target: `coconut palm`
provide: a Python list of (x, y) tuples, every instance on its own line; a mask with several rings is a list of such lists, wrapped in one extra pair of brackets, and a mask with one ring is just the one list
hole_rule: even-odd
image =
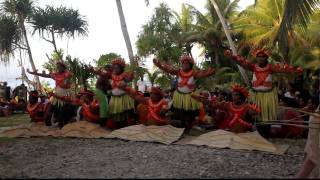
[[(229, 45), (233, 51), (234, 54), (236, 54), (235, 46), (231, 38), (231, 34), (229, 33), (229, 29), (226, 24), (226, 20), (233, 16), (236, 12), (238, 0), (233, 1), (227, 0), (221, 0), (218, 5), (215, 1), (208, 0), (207, 3), (206, 8), (208, 12), (207, 14), (203, 14), (195, 8), (193, 6), (189, 5), (193, 14), (196, 16), (197, 20), (195, 27), (196, 31), (191, 33), (189, 37), (185, 39), (192, 42), (196, 41), (203, 45), (206, 49), (206, 53), (217, 66), (222, 66), (220, 65), (225, 62), (220, 60), (224, 58), (222, 53), (224, 48), (224, 43), (225, 37), (227, 38)], [(238, 68), (245, 82), (248, 84), (249, 82), (244, 70), (242, 67), (238, 66)], [(220, 9), (223, 9), (223, 13), (220, 12)]]
[[(29, 18), (33, 11), (33, 7), (34, 3), (32, 0), (5, 0), (1, 5), (0, 10), (5, 14), (12, 16), (15, 20), (18, 26), (21, 33), (20, 39), (19, 48), (26, 50), (28, 54), (30, 63), (33, 70), (34, 71), (36, 71), (36, 66), (35, 66), (32, 54), (27, 35), (27, 33), (25, 25), (26, 20)], [(37, 82), (40, 87), (40, 81), (38, 76), (35, 76)]]
[(284, 11), (281, 19), (282, 19), (278, 33), (279, 43), (280, 50), (284, 53), (288, 51), (289, 45), (288, 41), (288, 37), (293, 28), (295, 24), (299, 24), (305, 30), (310, 19), (311, 14), (315, 11), (319, 9), (320, 5), (320, 0), (285, 0), (284, 5)]
[[(134, 56), (132, 47), (129, 34), (128, 31), (125, 19), (122, 7), (121, 0), (116, 0), (117, 7), (119, 15), (120, 22), (121, 24), (121, 28), (126, 45), (128, 53), (129, 58), (130, 60), (130, 64), (134, 65)], [(150, 3), (148, 2), (147, 2), (145, 3)]]
[(191, 7), (186, 5), (187, 4), (182, 3), (181, 13), (180, 13), (173, 11), (173, 13), (175, 16), (177, 20), (177, 24), (178, 24), (181, 30), (181, 36), (179, 42), (183, 43), (183, 45), (181, 44), (180, 46), (185, 49), (184, 51), (189, 55), (193, 56), (192, 55), (191, 51), (193, 46), (191, 42), (185, 41), (183, 40), (186, 38), (191, 35), (189, 34), (194, 31), (195, 18), (192, 13), (191, 11)]
[(14, 51), (15, 49), (20, 47), (21, 35), (19, 31), (19, 28), (16, 21), (12, 17), (6, 16), (0, 16), (0, 55), (1, 61), (6, 62), (8, 62), (10, 58), (14, 53)]
[[(243, 33), (244, 35), (243, 41), (239, 44), (242, 46), (259, 47), (268, 47), (272, 49), (276, 48), (281, 50), (280, 44), (281, 44), (284, 38), (280, 39), (278, 33), (280, 31), (280, 27), (283, 22), (282, 16), (283, 16), (285, 8), (285, 0), (258, 0), (256, 6), (252, 6), (248, 8), (241, 12), (239, 17), (233, 23), (235, 31)], [(306, 39), (307, 33), (303, 33), (299, 27), (300, 26), (294, 26), (286, 38), (286, 43), (289, 49), (282, 51), (283, 58), (287, 61), (289, 60), (289, 50), (294, 48), (298, 46), (302, 46), (311, 45)]]
[(160, 71), (155, 71), (152, 73), (147, 71), (148, 78), (149, 82), (150, 80), (151, 86), (155, 86), (154, 85), (158, 77), (161, 73)]
[[(51, 6), (47, 6), (47, 7), (43, 9), (41, 8), (37, 8), (31, 17), (29, 22), (31, 23), (34, 29), (33, 34), (38, 31), (41, 37), (53, 45), (55, 51), (57, 52), (56, 38), (55, 35), (61, 38), (65, 35), (68, 37), (75, 37), (75, 35), (87, 36), (88, 30), (88, 24), (80, 14), (78, 10), (73, 9), (64, 7), (58, 7), (56, 8)], [(45, 33), (50, 37), (50, 39), (46, 38)]]

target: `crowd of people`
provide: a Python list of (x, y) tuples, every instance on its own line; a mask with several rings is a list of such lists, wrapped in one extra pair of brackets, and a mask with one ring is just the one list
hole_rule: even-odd
[(22, 112), (22, 113), (26, 112), (27, 104), (27, 88), (23, 83), (15, 88), (11, 92), (11, 87), (7, 86), (7, 82), (1, 82), (0, 85), (0, 117), (7, 117), (17, 112), (17, 113)]

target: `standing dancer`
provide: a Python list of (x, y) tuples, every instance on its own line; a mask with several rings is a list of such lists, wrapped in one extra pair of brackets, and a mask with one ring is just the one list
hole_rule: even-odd
[(133, 119), (132, 119), (134, 107), (134, 101), (131, 97), (127, 95), (126, 91), (120, 89), (120, 85), (132, 81), (133, 77), (133, 73), (125, 72), (124, 73), (125, 67), (125, 61), (121, 58), (117, 58), (112, 61), (112, 74), (108, 76), (111, 87), (111, 96), (109, 104), (109, 118), (107, 122), (107, 127), (111, 129), (115, 129), (124, 127), (134, 123)]
[[(240, 65), (244, 68), (248, 70), (253, 71), (252, 86), (252, 90), (250, 99), (261, 108), (261, 121), (275, 120), (277, 116), (278, 99), (277, 88), (273, 87), (273, 83), (272, 74), (275, 73), (301, 73), (303, 69), (299, 68), (295, 69), (287, 64), (282, 67), (281, 68), (280, 64), (275, 65), (269, 64), (268, 60), (269, 56), (269, 52), (265, 49), (258, 49), (254, 51), (253, 50), (252, 54), (257, 60), (257, 64), (252, 63), (241, 56), (233, 56), (230, 50), (225, 50), (225, 55), (232, 58), (236, 63)], [(270, 127), (263, 127), (263, 131), (267, 132), (260, 132), (263, 134), (269, 134)]]
[(189, 133), (190, 129), (191, 129), (197, 115), (198, 115), (200, 107), (200, 103), (193, 99), (190, 94), (195, 91), (196, 88), (195, 79), (200, 78), (207, 77), (214, 74), (215, 70), (211, 68), (207, 70), (193, 70), (194, 62), (193, 58), (189, 56), (185, 55), (180, 58), (180, 60), (182, 65), (182, 69), (176, 69), (171, 66), (166, 64), (162, 64), (159, 60), (155, 59), (153, 61), (155, 65), (167, 73), (178, 76), (178, 83), (177, 88), (173, 95), (173, 107), (174, 115), (176, 120), (180, 120), (182, 127), (186, 128), (184, 132)]
[[(54, 93), (59, 96), (71, 96), (71, 82), (70, 82), (72, 75), (72, 73), (68, 71), (66, 66), (62, 60), (61, 60), (56, 63), (57, 68), (57, 72), (52, 73), (48, 74), (44, 71), (41, 73), (36, 72), (38, 71), (32, 72), (28, 69), (27, 70), (28, 73), (42, 77), (47, 78), (51, 78), (55, 80), (56, 86), (54, 90)], [(73, 108), (70, 104), (60, 100), (60, 99), (53, 97), (52, 98), (50, 104), (47, 109), (46, 113), (45, 114), (45, 122), (47, 126), (51, 126), (51, 117), (52, 111), (54, 116), (57, 119), (59, 127), (61, 128), (72, 118), (74, 114), (73, 112)]]

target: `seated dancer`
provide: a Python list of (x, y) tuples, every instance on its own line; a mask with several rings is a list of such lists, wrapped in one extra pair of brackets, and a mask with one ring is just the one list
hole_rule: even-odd
[[(269, 53), (266, 49), (258, 49), (254, 51), (253, 50), (252, 54), (257, 60), (256, 64), (253, 63), (241, 56), (233, 56), (230, 50), (225, 50), (225, 55), (231, 57), (238, 64), (247, 70), (253, 71), (252, 86), (252, 90), (250, 98), (251, 101), (261, 108), (261, 115), (259, 120), (266, 121), (271, 120), (275, 120), (277, 115), (278, 100), (277, 89), (273, 87), (273, 83), (272, 74), (275, 73), (302, 73), (302, 69), (300, 67), (296, 69), (293, 66), (286, 64), (283, 67), (279, 64), (273, 65), (268, 63)], [(268, 136), (268, 132), (270, 131), (270, 125), (265, 126), (261, 126), (261, 131), (262, 135)]]
[(10, 103), (5, 100), (6, 99), (1, 98), (0, 101), (0, 118), (1, 116), (8, 117), (12, 114), (12, 112), (10, 108)]
[(32, 123), (33, 122), (44, 122), (45, 106), (45, 104), (41, 102), (39, 102), (39, 96), (38, 91), (31, 91), (29, 94), (29, 103), (27, 105), (27, 110), (29, 114)]
[(252, 116), (257, 114), (260, 113), (260, 109), (254, 104), (245, 103), (249, 94), (246, 88), (242, 87), (238, 85), (233, 85), (232, 88), (232, 102), (213, 102), (201, 96), (194, 93), (192, 95), (193, 98), (197, 99), (197, 100), (209, 105), (214, 108), (217, 108), (225, 110), (226, 114), (224, 118), (221, 122), (217, 121), (214, 123), (216, 124), (218, 128), (223, 129), (230, 130), (231, 132), (240, 133), (253, 130), (253, 126), (252, 121), (253, 121)]
[[(56, 81), (56, 86), (54, 90), (55, 94), (59, 96), (71, 96), (71, 88), (70, 90), (71, 85), (70, 81), (72, 76), (72, 73), (68, 71), (66, 66), (62, 60), (57, 62), (56, 67), (57, 65), (57, 72), (52, 73), (48, 74), (44, 71), (41, 73), (35, 72), (31, 72), (27, 68), (27, 72), (31, 74), (46, 78), (51, 78)], [(50, 105), (48, 105), (48, 108), (45, 114), (45, 122), (47, 126), (51, 126), (51, 116), (53, 112), (54, 117), (57, 119), (59, 127), (62, 128), (74, 115), (73, 111), (73, 107), (71, 106), (67, 103), (57, 98), (53, 97), (50, 102)]]
[(208, 70), (193, 70), (194, 62), (193, 57), (185, 55), (180, 58), (182, 65), (182, 69), (176, 69), (169, 65), (161, 63), (160, 60), (154, 59), (153, 61), (156, 66), (164, 71), (169, 74), (178, 76), (178, 84), (176, 89), (173, 95), (173, 102), (172, 106), (174, 114), (173, 119), (181, 121), (181, 127), (185, 128), (185, 133), (189, 133), (195, 121), (195, 117), (198, 115), (200, 107), (200, 103), (191, 97), (191, 93), (195, 91), (196, 88), (195, 79), (207, 77), (212, 75), (216, 71), (210, 67)]
[(165, 115), (168, 110), (168, 103), (169, 102), (164, 99), (164, 94), (159, 87), (152, 87), (150, 93), (150, 97), (145, 97), (138, 92), (127, 86), (124, 86), (120, 88), (124, 89), (127, 93), (127, 94), (140, 103), (145, 105), (147, 107), (147, 111), (146, 114), (143, 114), (139, 113), (139, 121), (141, 124), (148, 125), (165, 125), (169, 124), (169, 118)]
[(84, 90), (79, 92), (79, 97), (77, 98), (72, 98), (69, 96), (59, 96), (55, 94), (52, 94), (52, 96), (61, 100), (65, 102), (67, 102), (75, 106), (81, 106), (81, 110), (80, 114), (82, 114), (83, 118), (88, 121), (90, 122), (99, 123), (100, 125), (101, 118), (100, 120), (99, 111), (99, 104), (97, 100), (95, 99), (94, 98), (94, 93), (90, 91), (86, 90)]
[(96, 88), (94, 92), (95, 96), (93, 97), (98, 101), (99, 105), (99, 108), (100, 124), (102, 126), (106, 125), (108, 116), (108, 100), (109, 102), (107, 95), (108, 92), (111, 88), (110, 82), (108, 80), (112, 73), (112, 69), (111, 66), (107, 65), (102, 69), (96, 70), (92, 67), (91, 66), (88, 70), (98, 75), (98, 78), (96, 84)]

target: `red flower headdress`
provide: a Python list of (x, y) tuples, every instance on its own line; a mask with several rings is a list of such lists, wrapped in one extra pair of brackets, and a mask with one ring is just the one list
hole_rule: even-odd
[(125, 67), (125, 63), (124, 59), (120, 58), (117, 58), (112, 61), (112, 65), (119, 65), (123, 67)]
[(233, 92), (238, 92), (242, 94), (243, 96), (248, 97), (249, 95), (249, 94), (248, 90), (244, 87), (242, 87), (242, 86), (238, 84), (235, 84), (231, 86)]
[(162, 97), (164, 97), (164, 93), (162, 91), (159, 87), (151, 87), (151, 93), (152, 93), (156, 94)]
[(255, 57), (257, 57), (259, 55), (265, 56), (269, 57), (271, 54), (271, 53), (268, 49), (264, 48), (260, 48), (262, 49), (255, 49), (254, 52), (253, 50), (251, 54)]
[(188, 62), (194, 64), (195, 63), (193, 58), (191, 56), (187, 55), (183, 55), (183, 57), (182, 55), (180, 59), (181, 63)]

